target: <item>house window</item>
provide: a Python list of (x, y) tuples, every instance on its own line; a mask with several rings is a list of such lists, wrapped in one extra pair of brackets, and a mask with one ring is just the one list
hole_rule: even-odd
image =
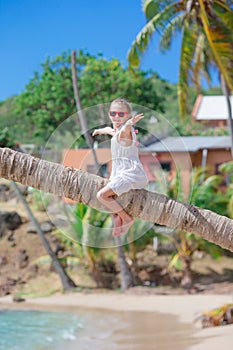
[(162, 169), (168, 172), (172, 171), (171, 170), (171, 162), (160, 162), (160, 165)]
[(151, 173), (153, 174), (157, 172), (157, 171), (161, 171), (162, 170), (166, 172), (170, 172), (171, 170), (171, 162), (155, 162), (153, 163), (149, 163), (148, 167)]
[(109, 170), (108, 163), (104, 163), (106, 164), (101, 164), (101, 172), (103, 176), (104, 177), (108, 177)]

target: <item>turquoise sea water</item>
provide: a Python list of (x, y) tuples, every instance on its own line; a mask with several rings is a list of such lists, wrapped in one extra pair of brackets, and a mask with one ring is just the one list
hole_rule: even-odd
[(0, 350), (47, 350), (56, 349), (57, 345), (61, 346), (64, 342), (64, 349), (66, 348), (66, 344), (75, 340), (83, 328), (83, 319), (76, 314), (63, 312), (26, 311), (18, 310), (0, 310)]
[(137, 350), (165, 350), (169, 349), (178, 350), (188, 350), (190, 345), (195, 344), (199, 342), (198, 338), (193, 337), (194, 331), (191, 325), (178, 322), (178, 317), (173, 315), (162, 314), (154, 312), (109, 312), (108, 310), (82, 309), (67, 311), (45, 311), (23, 310), (0, 310), (0, 350), (111, 350), (119, 349), (126, 350), (132, 349)]

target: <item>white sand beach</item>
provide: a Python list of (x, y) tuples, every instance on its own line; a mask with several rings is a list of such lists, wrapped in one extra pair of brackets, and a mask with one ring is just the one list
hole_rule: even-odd
[[(205, 310), (210, 310), (224, 304), (233, 302), (233, 295), (136, 295), (113, 292), (101, 293), (94, 293), (81, 293), (59, 294), (48, 297), (28, 299), (22, 303), (14, 303), (11, 296), (8, 296), (0, 298), (0, 308), (55, 310), (77, 311), (83, 309), (103, 311), (103, 318), (106, 313), (118, 313), (121, 324), (116, 327), (111, 335), (112, 340), (114, 340), (114, 349), (157, 350), (167, 349), (212, 350), (218, 350), (221, 348), (228, 350), (232, 350), (233, 332), (233, 326), (229, 325), (225, 326), (202, 329), (199, 322), (194, 322), (197, 317)], [(109, 344), (107, 338), (105, 338), (107, 349)], [(105, 349), (104, 342), (102, 342), (102, 349)]]

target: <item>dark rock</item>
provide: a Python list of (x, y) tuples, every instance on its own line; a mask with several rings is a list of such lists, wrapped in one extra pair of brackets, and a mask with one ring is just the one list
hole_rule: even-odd
[(4, 211), (0, 211), (0, 238), (4, 236), (7, 230), (13, 231), (19, 227), (22, 223), (22, 220), (19, 214), (15, 211), (10, 212)]
[(44, 233), (52, 232), (54, 230), (54, 226), (50, 221), (46, 221), (47, 222), (43, 222), (41, 225), (41, 228)]
[(21, 297), (15, 296), (12, 298), (13, 302), (25, 302), (26, 300), (26, 299)]
[(12, 232), (8, 235), (7, 240), (10, 242), (14, 242), (14, 231), (10, 231)]
[[(52, 222), (48, 221), (46, 221), (40, 224), (40, 226), (41, 230), (45, 233), (48, 233), (53, 231), (54, 230), (54, 226)], [(31, 222), (28, 224), (27, 233), (32, 233), (36, 234), (37, 232), (35, 225)]]
[(11, 293), (15, 287), (17, 283), (17, 280), (9, 277), (2, 279), (1, 281), (0, 288), (0, 296), (3, 296), (11, 294)]

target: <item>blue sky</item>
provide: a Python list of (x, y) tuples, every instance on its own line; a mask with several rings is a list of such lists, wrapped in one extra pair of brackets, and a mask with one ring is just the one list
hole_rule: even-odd
[[(91, 0), (87, 1), (73, 0), (0, 0), (0, 22), (1, 44), (0, 67), (0, 100), (22, 92), (25, 86), (33, 76), (34, 72), (40, 70), (40, 66), (47, 56), (54, 57), (64, 51), (82, 49), (94, 55), (101, 52), (105, 58), (110, 59), (114, 57), (119, 59), (123, 65), (127, 67), (127, 52), (132, 42), (145, 23), (145, 19), (141, 5), (141, 0)], [(165, 54), (159, 53), (158, 42), (158, 36), (155, 36), (149, 49), (142, 60), (141, 69), (145, 70), (152, 69), (160, 75), (160, 77), (174, 83), (177, 82), (179, 58), (179, 39), (175, 42), (171, 50)]]

